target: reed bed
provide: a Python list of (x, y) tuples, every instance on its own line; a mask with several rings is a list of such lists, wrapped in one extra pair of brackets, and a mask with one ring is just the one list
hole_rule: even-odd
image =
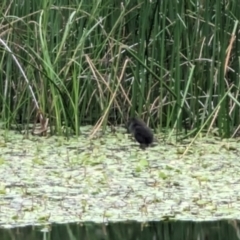
[(22, 124), (26, 126), (34, 122), (40, 122), (42, 127), (53, 126), (52, 133), (62, 134), (65, 125), (79, 135), (82, 124), (94, 124), (101, 125), (125, 123), (129, 116), (139, 115), (153, 127), (178, 130), (191, 129), (195, 135), (204, 130), (209, 132), (217, 127), (219, 136), (226, 137), (233, 136), (238, 131), (239, 119), (239, 91), (240, 87), (239, 74), (240, 69), (239, 18), (240, 7), (238, 1), (180, 1), (136, 0), (126, 1), (110, 0), (98, 1), (84, 0), (68, 1), (64, 0), (57, 2), (49, 0), (33, 1), (3, 0), (0, 9), (0, 52), (1, 71), (0, 76), (0, 97), (1, 121), (7, 129), (16, 124)]

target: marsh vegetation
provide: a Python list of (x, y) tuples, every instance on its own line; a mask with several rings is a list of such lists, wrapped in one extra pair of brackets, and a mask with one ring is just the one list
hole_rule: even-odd
[(154, 129), (172, 129), (180, 131), (184, 128), (191, 129), (190, 135), (195, 136), (202, 131), (210, 132), (216, 129), (215, 133), (223, 137), (233, 136), (238, 132), (239, 116), (239, 69), (239, 7), (237, 1), (204, 2), (197, 0), (189, 2), (153, 1), (134, 0), (122, 3), (117, 0), (110, 0), (94, 2), (87, 0), (80, 0), (69, 5), (69, 1), (63, 0), (56, 5), (45, 0), (36, 2), (30, 1), (19, 2), (15, 0), (11, 2), (5, 1), (0, 5), (1, 17), (1, 78), (0, 99), (1, 119), (6, 129), (17, 124), (18, 128), (28, 129), (31, 122), (41, 123), (41, 128), (37, 133), (49, 130), (53, 133), (70, 135), (72, 133), (79, 135), (83, 124), (92, 124), (105, 127), (109, 124), (117, 125), (126, 123), (126, 117), (139, 116)]

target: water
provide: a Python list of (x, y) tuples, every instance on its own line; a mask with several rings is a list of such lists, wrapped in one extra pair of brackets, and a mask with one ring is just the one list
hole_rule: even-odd
[(74, 240), (78, 239), (85, 240), (137, 240), (236, 240), (240, 238), (237, 221), (224, 221), (198, 222), (176, 221), (174, 222), (150, 222), (146, 223), (132, 222), (124, 222), (104, 224), (85, 223), (81, 224), (74, 223), (70, 224), (57, 224), (50, 226), (40, 227), (32, 226), (10, 229), (0, 229), (1, 240), (44, 240), (67, 240), (65, 239)]

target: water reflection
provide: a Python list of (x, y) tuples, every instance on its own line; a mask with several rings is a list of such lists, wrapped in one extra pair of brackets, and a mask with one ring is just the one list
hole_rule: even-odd
[(240, 239), (240, 224), (236, 221), (230, 221), (196, 222), (177, 222), (153, 222), (143, 223), (133, 222), (101, 224), (90, 223), (78, 224), (74, 223), (70, 224), (55, 224), (51, 226), (40, 227), (32, 226), (10, 229), (0, 229), (1, 240), (40, 240), (44, 239), (51, 240), (67, 240), (65, 239), (74, 240), (78, 239), (85, 240), (94, 240), (92, 239), (102, 240), (168, 240), (236, 240)]

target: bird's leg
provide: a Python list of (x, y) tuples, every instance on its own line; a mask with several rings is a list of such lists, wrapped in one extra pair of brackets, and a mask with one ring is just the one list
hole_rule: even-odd
[(140, 148), (144, 150), (146, 149), (147, 145), (145, 144), (140, 144)]

